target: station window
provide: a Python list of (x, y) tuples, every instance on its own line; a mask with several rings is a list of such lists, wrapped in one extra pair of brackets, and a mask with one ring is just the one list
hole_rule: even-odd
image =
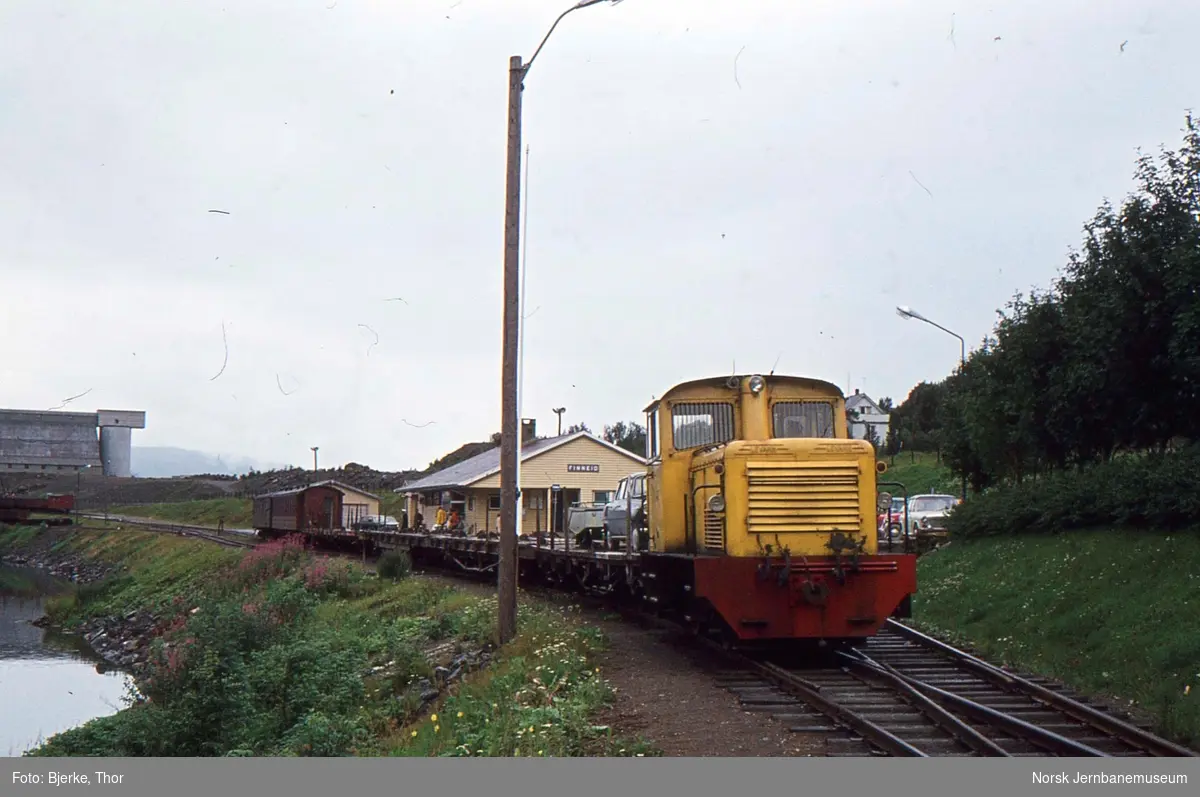
[(671, 408), (673, 431), (673, 445), (676, 450), (680, 450), (728, 442), (734, 438), (734, 413), (732, 405), (728, 403), (702, 402), (677, 403)]
[(594, 493), (594, 503), (607, 503), (612, 499), (613, 491), (603, 490), (596, 490)]
[(835, 437), (834, 413), (832, 404), (824, 401), (800, 401), (798, 402), (778, 402), (772, 406), (773, 424), (773, 436), (777, 438), (831, 438)]
[(498, 511), (501, 509), (501, 496), (498, 494), (489, 496), (488, 503), (489, 510)]

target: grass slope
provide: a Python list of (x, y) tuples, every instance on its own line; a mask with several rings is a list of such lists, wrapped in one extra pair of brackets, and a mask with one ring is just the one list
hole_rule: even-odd
[(919, 563), (919, 593), (914, 599), (914, 621), (926, 631), (970, 644), (990, 658), (1060, 679), (1087, 694), (1113, 697), (1133, 703), (1156, 718), (1159, 733), (1194, 747), (1200, 745), (1200, 575), (1194, 566), (1200, 559), (1200, 535), (1195, 531), (1174, 534), (1120, 530), (1095, 530), (1053, 535), (962, 540), (924, 556)]
[[(124, 566), (119, 576), (49, 601), (50, 617), (65, 624), (142, 608), (154, 609), (166, 622), (142, 696), (150, 699), (50, 738), (34, 756), (342, 756), (346, 755), (553, 756), (654, 754), (654, 750), (636, 741), (613, 738), (607, 728), (593, 726), (589, 718), (611, 699), (611, 689), (591, 663), (605, 643), (598, 630), (580, 624), (577, 609), (521, 604), (520, 636), (495, 654), (492, 663), (440, 698), (432, 714), (424, 715), (418, 682), (433, 675), (429, 651), (438, 648), (476, 650), (493, 640), (496, 601), (434, 578), (412, 575), (397, 582), (369, 577), (350, 562), (319, 557), (285, 541), (244, 553), (188, 539), (137, 531), (50, 531), (43, 541), (59, 536), (58, 549)], [(37, 545), (36, 530), (0, 531), (0, 550)]]
[[(878, 479), (882, 482), (899, 482), (906, 487), (909, 496), (932, 493), (955, 495), (961, 495), (961, 482), (955, 479), (948, 467), (938, 461), (935, 453), (901, 453), (893, 457), (881, 456), (882, 460), (888, 463), (888, 471)], [(893, 487), (881, 487), (880, 489), (900, 495)]]
[(117, 506), (108, 508), (110, 514), (154, 519), (184, 524), (216, 527), (223, 518), (226, 528), (249, 528), (253, 521), (252, 504), (251, 499), (235, 498), (218, 498), (180, 502)]

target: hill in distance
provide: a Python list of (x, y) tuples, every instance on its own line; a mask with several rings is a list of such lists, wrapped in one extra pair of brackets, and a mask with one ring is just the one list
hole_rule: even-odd
[(208, 474), (238, 476), (253, 470), (261, 471), (288, 468), (283, 464), (259, 462), (246, 457), (219, 455), (172, 447), (145, 447), (133, 446), (131, 453), (131, 471), (134, 476), (140, 478), (166, 478), (199, 474)]

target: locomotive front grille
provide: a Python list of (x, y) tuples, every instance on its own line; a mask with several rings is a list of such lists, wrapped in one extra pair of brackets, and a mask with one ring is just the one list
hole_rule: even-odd
[(706, 509), (704, 515), (703, 546), (706, 550), (719, 551), (724, 551), (725, 546), (723, 517)]
[(860, 530), (862, 521), (859, 491), (859, 465), (855, 462), (749, 462), (747, 466), (748, 492), (747, 527), (750, 534), (819, 533), (837, 531), (852, 532)]

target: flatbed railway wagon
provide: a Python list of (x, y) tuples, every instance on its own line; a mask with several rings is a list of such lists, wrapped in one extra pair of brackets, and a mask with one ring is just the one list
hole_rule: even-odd
[(319, 536), (336, 536), (345, 531), (341, 527), (343, 494), (331, 486), (308, 486), (303, 488), (276, 492), (257, 496), (253, 500), (253, 526), (259, 537), (269, 539), (296, 534)]
[[(887, 470), (868, 441), (849, 438), (843, 392), (830, 382), (795, 376), (718, 376), (679, 384), (647, 408), (646, 521), (636, 536), (647, 543), (618, 550), (578, 547), (568, 538), (540, 535), (518, 541), (519, 578), (623, 597), (682, 617), (696, 628), (741, 647), (803, 641), (850, 647), (876, 634), (890, 616), (907, 617), (916, 587), (916, 555), (879, 553), (876, 527), (878, 475)], [(500, 540), (415, 533), (368, 533), (379, 547), (407, 549), (415, 561), (430, 560), (483, 573), (496, 572)]]

